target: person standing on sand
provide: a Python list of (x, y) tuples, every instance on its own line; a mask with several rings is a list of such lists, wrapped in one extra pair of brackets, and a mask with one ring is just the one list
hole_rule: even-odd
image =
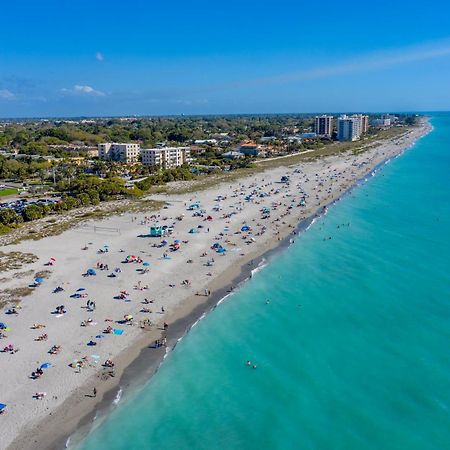
[(96, 386), (95, 388), (94, 386), (93, 391), (93, 397), (95, 398), (97, 394)]

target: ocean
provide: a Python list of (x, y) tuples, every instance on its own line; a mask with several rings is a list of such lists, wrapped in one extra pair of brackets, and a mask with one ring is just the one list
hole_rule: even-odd
[(123, 397), (112, 413), (76, 447), (80, 450), (152, 449), (165, 450), (202, 449), (377, 449), (426, 450), (450, 448), (450, 154), (450, 114), (435, 114), (432, 119), (434, 131), (422, 139), (412, 148), (379, 169), (375, 174), (334, 205), (287, 249), (278, 253), (236, 293), (226, 299), (194, 327), (168, 355), (158, 372), (142, 387)]

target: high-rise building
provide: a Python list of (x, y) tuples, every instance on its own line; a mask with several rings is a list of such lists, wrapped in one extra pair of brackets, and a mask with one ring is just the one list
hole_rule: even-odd
[(367, 133), (369, 126), (369, 116), (367, 115), (359, 114), (355, 114), (350, 117), (355, 118), (357, 118), (360, 122), (361, 134)]
[(165, 168), (169, 168), (178, 167), (184, 164), (187, 164), (191, 162), (190, 147), (168, 147), (164, 148), (141, 149), (142, 163), (146, 165), (159, 166)]
[(359, 118), (353, 117), (349, 117), (345, 115), (338, 118), (338, 141), (354, 141), (360, 138), (361, 132), (361, 123)]
[(333, 116), (325, 115), (321, 115), (323, 116), (316, 116), (315, 119), (315, 123), (314, 130), (317, 135), (327, 136), (331, 137), (333, 130)]
[(140, 145), (132, 143), (102, 143), (98, 145), (98, 155), (100, 159), (110, 160), (124, 162), (129, 163), (138, 161), (140, 153)]

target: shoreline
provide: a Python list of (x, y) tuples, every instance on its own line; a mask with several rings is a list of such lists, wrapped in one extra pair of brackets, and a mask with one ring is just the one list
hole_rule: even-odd
[[(44, 427), (38, 425), (26, 430), (11, 443), (8, 449), (47, 448), (65, 448), (68, 439), (75, 436), (78, 443), (91, 429), (94, 419), (101, 421), (114, 409), (114, 400), (119, 389), (124, 390), (137, 387), (142, 388), (158, 370), (166, 355), (164, 347), (157, 349), (148, 346), (162, 335), (159, 329), (154, 329), (141, 336), (115, 358), (118, 368), (116, 377), (102, 384), (98, 390), (98, 402), (89, 404), (84, 400), (85, 392), (91, 392), (93, 386), (99, 384), (96, 374), (92, 375), (87, 382), (71, 395), (46, 419)], [(313, 222), (324, 214), (328, 209), (365, 182), (383, 166), (415, 145), (419, 139), (433, 130), (431, 125), (427, 119), (421, 126), (421, 133), (415, 140), (404, 147), (400, 147), (398, 152), (389, 155), (369, 170), (361, 177), (353, 181), (343, 192), (292, 227), (284, 227), (282, 237), (273, 239), (245, 255), (238, 266), (231, 265), (207, 285), (213, 293), (208, 297), (194, 295), (181, 304), (168, 316), (167, 322), (171, 324), (167, 334), (168, 342), (168, 352), (173, 350), (180, 338), (184, 337), (196, 323), (219, 305), (230, 293), (231, 286), (237, 287), (252, 277), (252, 271), (260, 267), (262, 262), (268, 262), (291, 245), (293, 229), (297, 235), (306, 231)]]

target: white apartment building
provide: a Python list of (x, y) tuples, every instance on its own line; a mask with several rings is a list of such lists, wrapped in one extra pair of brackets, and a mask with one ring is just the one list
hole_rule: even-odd
[(367, 133), (369, 126), (369, 116), (367, 115), (359, 114), (355, 114), (350, 117), (355, 118), (356, 118), (360, 121), (361, 133), (362, 134)]
[(333, 116), (325, 115), (321, 115), (323, 116), (316, 116), (315, 119), (315, 123), (314, 130), (317, 135), (326, 136), (327, 136), (331, 137), (333, 130)]
[(132, 162), (136, 162), (139, 160), (140, 150), (140, 145), (132, 143), (102, 143), (98, 145), (98, 155), (100, 159), (110, 160), (124, 162), (128, 163)]
[(191, 161), (190, 147), (168, 147), (164, 148), (141, 149), (142, 163), (146, 165), (159, 166), (165, 168), (172, 168), (181, 166), (184, 164), (189, 164)]
[(359, 118), (355, 117), (349, 117), (345, 115), (338, 118), (338, 141), (354, 141), (359, 139), (361, 134), (361, 122)]

